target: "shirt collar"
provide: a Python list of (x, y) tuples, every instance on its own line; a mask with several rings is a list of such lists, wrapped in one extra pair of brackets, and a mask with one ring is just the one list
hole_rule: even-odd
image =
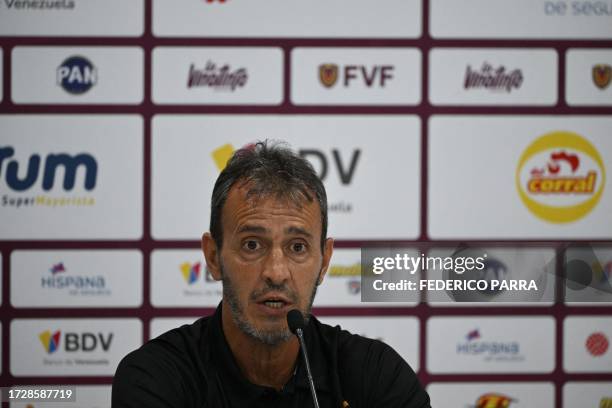
[[(248, 400), (256, 399), (267, 393), (274, 392), (272, 388), (253, 384), (244, 377), (237, 364), (225, 337), (222, 326), (222, 307), (220, 303), (210, 321), (210, 328), (208, 336), (209, 356), (224, 380), (229, 381), (230, 388), (244, 390)], [(307, 347), (311, 370), (316, 390), (327, 391), (331, 390), (329, 371), (328, 365), (331, 358), (329, 348), (322, 343), (319, 331), (320, 322), (312, 315), (304, 331), (304, 337)], [(296, 372), (286, 385), (282, 392), (292, 392), (295, 387), (302, 389), (309, 388), (305, 366), (300, 352)]]

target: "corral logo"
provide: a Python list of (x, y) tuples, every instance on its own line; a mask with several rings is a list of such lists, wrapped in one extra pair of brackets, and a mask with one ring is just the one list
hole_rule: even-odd
[(541, 136), (528, 146), (520, 157), (516, 172), (516, 187), (523, 202), (530, 211), (539, 218), (552, 223), (568, 223), (581, 219), (591, 212), (600, 200), (605, 184), (605, 168), (600, 154), (590, 142), (576, 133), (565, 131), (556, 131)]
[[(360, 148), (355, 148), (349, 154), (350, 158), (346, 158), (346, 152), (343, 152), (339, 149), (332, 149), (328, 152), (318, 149), (298, 149), (298, 154), (303, 158), (307, 159), (313, 166), (321, 181), (325, 182), (330, 172), (334, 173), (341, 184), (347, 186), (351, 184), (355, 176), (362, 151)], [(226, 144), (214, 150), (211, 155), (218, 170), (222, 172), (235, 150), (231, 144)], [(353, 203), (342, 200), (337, 202), (328, 202), (328, 212), (337, 212), (348, 213), (353, 211)], [(250, 149), (252, 145), (248, 145), (242, 148)]]
[(518, 400), (515, 399), (502, 394), (496, 393), (488, 393), (483, 395), (478, 398), (475, 405), (471, 406), (473, 408), (510, 408), (512, 403)]
[(486, 362), (521, 362), (525, 360), (525, 356), (521, 352), (520, 342), (516, 341), (487, 341), (483, 340), (479, 329), (474, 329), (466, 334), (465, 340), (457, 343), (455, 352), (459, 355), (464, 355), (482, 358)]
[(348, 87), (355, 81), (362, 83), (368, 88), (375, 87), (384, 88), (394, 77), (394, 71), (395, 67), (392, 65), (375, 65), (371, 66), (359, 65), (346, 65), (342, 67), (332, 63), (325, 63), (318, 66), (319, 79), (320, 83), (326, 88), (332, 88), (337, 82), (340, 77), (343, 87)]
[(28, 11), (32, 10), (36, 11), (43, 10), (73, 10), (75, 7), (75, 1), (71, 0), (4, 0), (3, 4), (4, 3), (9, 10), (24, 11)]
[(612, 408), (612, 397), (608, 397), (610, 398), (602, 398), (599, 405), (599, 408)]
[(107, 287), (105, 277), (101, 275), (73, 275), (68, 272), (63, 262), (59, 262), (51, 266), (48, 273), (41, 277), (41, 288), (48, 290), (52, 290), (65, 291), (68, 296), (107, 296), (111, 294), (111, 290)]
[(361, 274), (361, 267), (360, 263), (356, 263), (352, 265), (332, 265), (328, 271), (327, 276), (332, 277), (345, 277), (350, 278), (347, 282), (347, 289), (350, 294), (355, 295), (361, 293), (361, 283), (358, 278)]
[(202, 68), (198, 69), (193, 62), (190, 66), (188, 74), (187, 88), (199, 87), (210, 88), (216, 91), (229, 91), (234, 92), (237, 88), (241, 88), (245, 86), (248, 80), (248, 74), (246, 68), (239, 68), (233, 71), (228, 64), (220, 66), (210, 60)]
[[(35, 196), (23, 196), (29, 189), (37, 187), (37, 180), (41, 180), (40, 187), (44, 193), (62, 189), (67, 192), (74, 189), (78, 173), (83, 175), (83, 188), (87, 191), (93, 191), (96, 185), (98, 166), (96, 159), (88, 153), (82, 153), (72, 156), (66, 153), (50, 153), (43, 160), (39, 154), (30, 155), (25, 172), (19, 167), (25, 165), (16, 159), (11, 159), (15, 153), (15, 149), (9, 146), (0, 147), (0, 177), (5, 179), (6, 187), (18, 195), (11, 195), (3, 194), (2, 199), (2, 207), (16, 207), (14, 208), (37, 206), (59, 207), (72, 206), (95, 206), (95, 199), (92, 195), (88, 194), (78, 196), (68, 195), (53, 196), (48, 194), (39, 194)], [(60, 188), (56, 183), (56, 172), (63, 176), (63, 181)]]
[(483, 88), (490, 91), (510, 93), (512, 90), (520, 88), (523, 82), (523, 75), (521, 69), (515, 69), (511, 71), (507, 71), (503, 65), (496, 68), (485, 61), (479, 70), (474, 70), (469, 64), (467, 67), (464, 82), (464, 87), (466, 90)]
[(56, 71), (56, 76), (57, 84), (63, 88), (67, 92), (73, 95), (80, 95), (85, 93), (91, 89), (98, 82), (98, 75), (97, 68), (86, 58), (82, 56), (72, 56), (63, 61)]
[[(47, 330), (39, 334), (39, 339), (45, 351), (49, 356), (53, 355), (57, 357), (59, 353), (66, 357), (71, 355), (71, 353), (91, 353), (100, 352), (107, 353), (110, 349), (114, 334), (111, 332), (106, 333), (98, 332), (99, 333), (85, 332), (80, 333), (72, 332), (63, 332), (60, 330), (53, 331)], [(76, 366), (109, 365), (109, 360), (105, 358), (96, 358), (94, 359), (82, 357), (76, 358), (46, 358), (42, 361), (45, 365), (62, 366)]]
[(597, 64), (592, 67), (592, 78), (594, 83), (599, 89), (603, 90), (607, 88), (611, 81), (612, 77), (612, 66), (605, 64)]
[(600, 357), (607, 353), (609, 346), (609, 341), (607, 337), (604, 333), (598, 332), (593, 333), (586, 339), (585, 346), (590, 355), (594, 357)]

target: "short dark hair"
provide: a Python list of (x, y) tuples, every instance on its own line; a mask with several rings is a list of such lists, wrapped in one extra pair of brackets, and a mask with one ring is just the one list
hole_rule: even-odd
[(223, 239), (222, 228), (222, 210), (231, 188), (239, 182), (243, 183), (248, 186), (247, 195), (255, 197), (274, 196), (279, 199), (286, 199), (299, 206), (306, 200), (311, 203), (315, 198), (319, 204), (322, 230), (321, 239), (321, 247), (323, 251), (327, 234), (328, 219), (327, 214), (327, 198), (324, 186), (310, 163), (291, 150), (282, 142), (264, 140), (250, 144), (236, 151), (229, 160), (226, 166), (217, 179), (214, 186), (211, 203), (210, 232), (218, 247), (221, 248)]

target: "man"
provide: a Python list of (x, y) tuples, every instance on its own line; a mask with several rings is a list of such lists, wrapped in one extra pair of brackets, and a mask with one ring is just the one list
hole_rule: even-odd
[(212, 195), (210, 233), (203, 234), (202, 245), (209, 273), (223, 284), (223, 298), (214, 315), (165, 333), (124, 358), (117, 370), (113, 385), (112, 406), (117, 408), (198, 407), (313, 407), (313, 402), (297, 339), (288, 329), (286, 315), (292, 309), (299, 309), (308, 321), (304, 334), (320, 407), (377, 407), (428, 408), (429, 399), (412, 370), (393, 349), (381, 342), (364, 338), (321, 323), (309, 315), (317, 287), (323, 280), (333, 252), (333, 240), (327, 237), (327, 202), (325, 189), (308, 162), (280, 145), (263, 142), (248, 146), (235, 153), (217, 179)]

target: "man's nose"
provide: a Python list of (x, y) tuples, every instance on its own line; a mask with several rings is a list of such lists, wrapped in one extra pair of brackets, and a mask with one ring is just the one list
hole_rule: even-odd
[(287, 281), (290, 275), (286, 258), (282, 248), (275, 248), (269, 252), (266, 260), (262, 276), (266, 280), (274, 284), (281, 284)]

